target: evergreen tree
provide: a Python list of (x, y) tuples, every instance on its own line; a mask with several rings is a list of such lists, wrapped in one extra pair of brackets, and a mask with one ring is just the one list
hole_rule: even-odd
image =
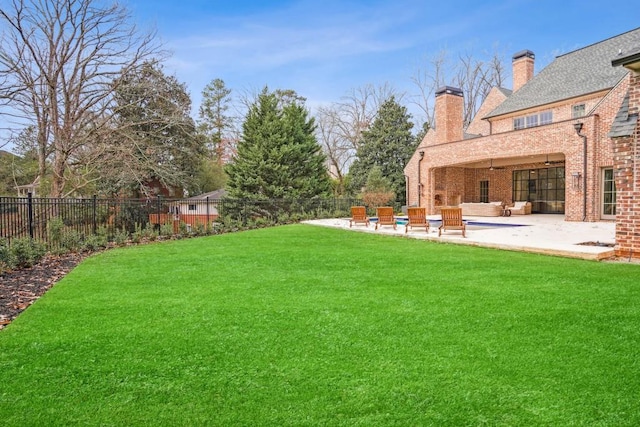
[(226, 168), (229, 179), (227, 186), (229, 196), (233, 198), (261, 199), (284, 198), (309, 198), (327, 195), (330, 190), (330, 182), (325, 166), (325, 157), (314, 135), (315, 126), (313, 118), (309, 118), (307, 110), (296, 101), (281, 103), (277, 93), (271, 93), (265, 88), (250, 108), (243, 125), (243, 133), (238, 145), (236, 160)]
[(214, 79), (206, 86), (202, 92), (202, 102), (199, 110), (198, 127), (198, 131), (205, 137), (208, 150), (212, 158), (216, 159), (218, 164), (222, 165), (228, 150), (227, 146), (232, 139), (229, 135), (233, 126), (233, 119), (228, 112), (231, 102), (231, 89), (228, 89), (222, 79)]
[(37, 157), (33, 151), (27, 152), (22, 157), (2, 150), (0, 150), (0, 196), (7, 196), (16, 197), (16, 186), (31, 184), (38, 175), (38, 161)]
[(116, 107), (113, 117), (113, 132), (100, 149), (101, 153), (99, 169), (101, 180), (101, 192), (116, 192), (124, 189), (148, 191), (145, 184), (158, 179), (164, 186), (184, 189), (192, 185), (200, 161), (204, 156), (204, 140), (196, 134), (195, 124), (190, 115), (191, 100), (184, 84), (179, 82), (175, 77), (166, 75), (158, 63), (146, 63), (139, 72), (122, 74), (117, 83), (114, 99)]
[(403, 204), (406, 202), (404, 168), (414, 151), (417, 145), (416, 139), (411, 132), (413, 125), (410, 120), (411, 116), (407, 112), (406, 107), (402, 106), (396, 102), (395, 97), (392, 96), (381, 105), (375, 120), (368, 131), (363, 132), (362, 140), (357, 151), (356, 158), (349, 171), (351, 191), (356, 194), (360, 193), (365, 186), (370, 170), (376, 166), (380, 168), (384, 177), (390, 182), (392, 190), (395, 194), (396, 200)]

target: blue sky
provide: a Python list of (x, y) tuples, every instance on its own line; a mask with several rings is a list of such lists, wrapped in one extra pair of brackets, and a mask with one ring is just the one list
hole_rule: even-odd
[[(427, 67), (430, 59), (445, 49), (452, 57), (469, 52), (478, 59), (489, 53), (502, 53), (509, 79), (504, 86), (511, 87), (511, 55), (527, 48), (536, 54), (536, 73), (556, 56), (639, 27), (640, 16), (630, 11), (630, 3), (602, 7), (603, 2), (564, 0), (509, 0), (487, 1), (452, 0), (432, 1), (408, 0), (284, 0), (125, 0), (134, 20), (144, 29), (155, 28), (164, 45), (172, 54), (165, 63), (165, 71), (187, 85), (193, 100), (193, 116), (197, 114), (203, 88), (213, 79), (220, 77), (235, 94), (256, 93), (266, 85), (271, 89), (292, 89), (307, 99), (307, 106), (313, 112), (316, 107), (338, 101), (350, 91), (369, 84), (379, 86), (387, 83), (409, 98), (419, 92), (411, 80), (417, 69)], [(405, 100), (410, 112), (419, 117), (419, 111)]]
[(173, 0), (130, 0), (129, 7), (142, 27), (155, 26), (165, 45), (172, 53), (164, 69), (186, 84), (194, 101), (194, 112), (199, 107), (201, 90), (211, 79), (220, 78), (234, 91), (254, 92), (267, 85), (272, 89), (293, 89), (306, 98), (309, 108), (337, 101), (349, 91), (367, 84), (379, 85), (389, 83), (401, 92), (418, 93), (410, 78), (419, 67), (425, 68), (428, 60), (444, 49), (454, 56), (470, 51), (476, 58), (494, 50), (503, 54), (510, 79), (511, 54), (527, 48), (536, 53), (536, 72), (556, 56), (638, 27), (640, 18), (622, 4), (604, 8), (602, 2), (588, 1), (509, 0), (492, 1), (344, 0), (311, 1), (307, 0), (274, 1), (266, 0), (191, 0), (180, 2)]

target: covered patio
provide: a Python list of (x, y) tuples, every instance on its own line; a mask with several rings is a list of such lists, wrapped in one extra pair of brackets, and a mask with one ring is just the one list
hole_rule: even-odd
[[(462, 218), (469, 223), (465, 239), (460, 233), (444, 233), (439, 238), (437, 227), (432, 226), (427, 234), (424, 230), (410, 230), (405, 234), (405, 226), (399, 225), (395, 231), (390, 227), (383, 227), (375, 231), (373, 224), (368, 227), (360, 225), (349, 228), (349, 218), (326, 219), (305, 221), (309, 224), (347, 229), (352, 231), (376, 233), (395, 236), (430, 240), (508, 250), (512, 250), (594, 260), (601, 260), (614, 257), (615, 229), (615, 222), (566, 222), (563, 215), (545, 214), (537, 214), (508, 217), (478, 217), (466, 216)], [(430, 215), (429, 220), (436, 221), (440, 219), (440, 215)]]

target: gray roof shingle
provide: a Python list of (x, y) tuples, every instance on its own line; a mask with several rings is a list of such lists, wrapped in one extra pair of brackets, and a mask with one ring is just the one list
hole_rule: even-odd
[(608, 133), (608, 137), (612, 138), (623, 137), (628, 137), (634, 134), (638, 118), (638, 114), (629, 114), (629, 94), (627, 93), (615, 118), (611, 126), (610, 132)]
[(558, 56), (554, 61), (536, 75), (527, 83), (484, 118), (490, 118), (592, 93), (612, 88), (627, 74), (628, 70), (621, 67), (612, 67), (611, 62), (618, 54), (636, 48), (640, 43), (640, 27), (633, 30), (563, 55)]

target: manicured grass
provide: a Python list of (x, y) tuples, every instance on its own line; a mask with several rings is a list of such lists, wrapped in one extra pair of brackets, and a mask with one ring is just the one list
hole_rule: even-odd
[(0, 425), (17, 426), (93, 425), (338, 426), (460, 426), (465, 425), (640, 426), (640, 266), (609, 264), (373, 235), (302, 225), (295, 225), (114, 250), (88, 259), (0, 333)]

